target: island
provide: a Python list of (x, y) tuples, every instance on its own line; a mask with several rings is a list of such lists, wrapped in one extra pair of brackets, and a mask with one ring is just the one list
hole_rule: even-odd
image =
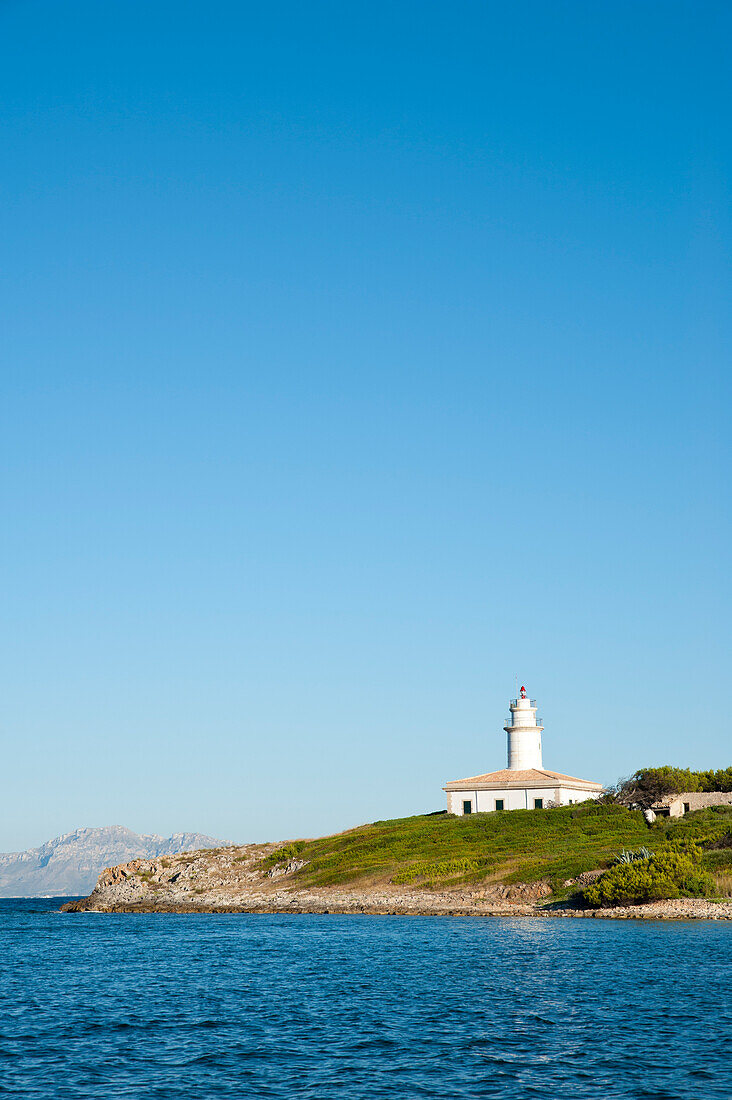
[(456, 816), (441, 812), (365, 824), (333, 836), (277, 843), (232, 845), (132, 861), (103, 871), (91, 895), (62, 907), (69, 912), (126, 913), (267, 913), (414, 914), (531, 916), (698, 917), (732, 920), (732, 806), (707, 807), (678, 817), (660, 816), (650, 823), (641, 809), (631, 809), (609, 798), (566, 806)]

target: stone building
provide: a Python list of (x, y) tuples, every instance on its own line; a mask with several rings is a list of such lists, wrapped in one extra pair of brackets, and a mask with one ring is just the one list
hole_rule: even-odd
[(544, 728), (536, 717), (536, 701), (527, 697), (525, 689), (522, 685), (519, 697), (510, 701), (511, 716), (504, 728), (507, 734), (507, 768), (493, 772), (448, 782), (444, 788), (447, 794), (447, 812), (455, 815), (506, 810), (544, 808), (551, 805), (565, 805), (597, 798), (604, 792), (601, 784), (545, 769), (542, 760), (542, 733)]
[(686, 792), (677, 794), (670, 794), (652, 805), (652, 811), (655, 816), (679, 817), (691, 811), (722, 805), (732, 805), (732, 792)]

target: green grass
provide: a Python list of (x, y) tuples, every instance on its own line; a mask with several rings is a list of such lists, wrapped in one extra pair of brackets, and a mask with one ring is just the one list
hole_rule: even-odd
[(718, 894), (722, 898), (726, 900), (732, 897), (732, 874), (716, 874), (714, 877)]
[[(587, 803), (577, 806), (540, 810), (525, 810), (464, 816), (431, 815), (375, 822), (336, 836), (287, 844), (264, 859), (263, 866), (283, 865), (296, 858), (309, 862), (295, 877), (303, 885), (340, 885), (376, 882), (417, 885), (440, 885), (548, 881), (557, 894), (564, 892), (563, 881), (577, 877), (581, 872), (607, 866), (621, 849), (646, 846), (657, 852), (678, 843), (698, 843), (703, 847), (720, 839), (732, 826), (732, 814), (710, 810), (699, 811), (679, 820), (661, 819), (649, 829), (639, 811), (630, 811), (617, 804)], [(704, 860), (709, 869), (725, 875), (732, 864), (732, 849), (705, 851)]]
[(420, 881), (440, 879), (457, 882), (476, 877), (485, 877), (494, 867), (493, 861), (489, 859), (468, 859), (464, 858), (434, 861), (422, 860), (410, 865), (407, 869), (392, 875), (391, 882), (395, 884), (410, 884)]

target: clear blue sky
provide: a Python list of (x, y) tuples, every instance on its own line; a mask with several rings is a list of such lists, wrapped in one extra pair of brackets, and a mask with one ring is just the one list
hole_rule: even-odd
[(0, 438), (2, 469), (0, 732), (3, 765), (0, 851), (25, 846), (79, 826), (121, 822), (141, 831), (195, 829), (238, 840), (321, 834), (373, 819), (441, 808), (443, 781), (504, 765), (503, 722), (516, 675), (541, 702), (546, 766), (608, 782), (645, 764), (730, 765), (730, 133), (730, 5), (718, 2), (444, 3), (52, 2), (7, 0), (0, 6), (2, 371)]

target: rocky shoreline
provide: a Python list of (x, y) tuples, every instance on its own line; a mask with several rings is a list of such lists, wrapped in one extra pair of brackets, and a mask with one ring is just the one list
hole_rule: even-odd
[(388, 896), (380, 893), (370, 894), (365, 892), (345, 894), (339, 892), (317, 895), (311, 892), (264, 898), (251, 897), (236, 903), (178, 902), (118, 902), (110, 905), (88, 904), (89, 899), (64, 905), (61, 909), (66, 912), (81, 912), (143, 914), (261, 914), (490, 917), (574, 918), (668, 920), (732, 920), (732, 904), (698, 899), (681, 899), (613, 909), (579, 909), (559, 904), (521, 904), (506, 902), (501, 904), (451, 895), (406, 895)]
[(306, 887), (296, 878), (303, 864), (293, 863), (284, 868), (263, 869), (262, 861), (277, 845), (245, 845), (183, 853), (150, 860), (137, 860), (103, 871), (90, 897), (63, 905), (65, 912), (130, 913), (238, 913), (406, 915), (599, 918), (604, 919), (699, 919), (732, 920), (732, 902), (714, 902), (701, 899), (680, 899), (606, 910), (592, 910), (573, 907), (571, 902), (551, 902), (551, 888), (545, 883), (495, 884), (473, 889), (464, 888), (434, 890), (373, 882), (350, 888), (326, 886)]

